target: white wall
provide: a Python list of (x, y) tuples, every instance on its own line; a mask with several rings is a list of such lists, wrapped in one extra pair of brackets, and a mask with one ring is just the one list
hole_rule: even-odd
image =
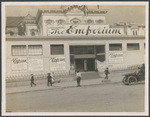
[[(30, 38), (20, 39), (12, 39), (12, 41), (6, 41), (6, 69), (8, 75), (14, 74), (18, 74), (18, 72), (11, 71), (11, 64), (12, 58), (27, 58), (27, 60), (30, 58), (39, 58), (43, 59), (43, 70), (41, 71), (29, 71), (19, 72), (21, 74), (29, 74), (34, 72), (35, 73), (46, 73), (50, 71), (50, 58), (53, 57), (65, 57), (67, 73), (70, 69), (70, 60), (69, 45), (105, 45), (106, 55), (106, 60), (103, 62), (98, 62), (97, 66), (98, 66), (99, 71), (103, 71), (106, 67), (109, 67), (111, 71), (112, 70), (118, 69), (118, 70), (126, 68), (128, 66), (140, 64), (144, 63), (144, 43), (145, 43), (144, 39), (131, 39), (133, 38), (127, 39), (118, 39), (111, 39), (109, 36), (107, 40), (102, 38), (98, 39), (95, 40), (94, 38), (88, 39), (79, 39), (75, 38), (67, 39), (58, 39), (60, 40), (55, 39), (51, 39), (47, 37), (46, 39), (41, 38), (37, 39), (33, 38), (29, 39)], [(41, 56), (11, 56), (11, 45), (39, 45), (42, 44), (43, 46), (43, 55)], [(111, 44), (112, 43), (122, 43), (122, 51), (119, 52), (123, 53), (123, 62), (118, 63), (114, 62), (115, 63), (109, 63), (109, 54), (111, 53), (109, 50), (109, 44)], [(64, 55), (51, 55), (50, 52), (50, 45), (52, 44), (64, 44)], [(126, 48), (127, 43), (140, 43), (140, 50), (131, 51), (127, 51), (127, 46)]]

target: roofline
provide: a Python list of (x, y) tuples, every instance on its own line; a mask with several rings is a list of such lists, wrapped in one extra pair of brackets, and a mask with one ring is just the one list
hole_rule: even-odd
[(105, 40), (110, 39), (145, 39), (145, 36), (141, 35), (142, 36), (137, 35), (137, 36), (121, 35), (122, 36), (118, 35), (120, 36), (116, 35), (118, 36), (111, 35), (109, 36), (107, 35), (103, 36), (105, 35), (97, 36), (73, 36), (69, 35), (71, 36), (14, 36), (16, 37), (7, 36), (6, 39), (11, 40), (15, 39), (19, 40), (26, 39), (31, 40), (36, 39), (34, 40), (38, 39), (42, 40), (43, 39), (52, 40), (56, 39), (54, 40), (58, 39), (57, 40), (63, 39), (66, 40), (70, 39), (68, 40), (72, 39), (83, 40), (85, 39), (92, 40), (107, 39)]

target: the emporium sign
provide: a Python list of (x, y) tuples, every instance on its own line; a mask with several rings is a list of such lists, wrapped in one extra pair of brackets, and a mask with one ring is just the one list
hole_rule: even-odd
[(70, 35), (83, 35), (87, 36), (90, 35), (124, 35), (124, 31), (123, 28), (111, 28), (107, 25), (100, 25), (102, 26), (96, 25), (67, 25), (64, 27), (47, 27), (47, 34), (48, 36), (55, 35), (67, 35), (65, 36)]

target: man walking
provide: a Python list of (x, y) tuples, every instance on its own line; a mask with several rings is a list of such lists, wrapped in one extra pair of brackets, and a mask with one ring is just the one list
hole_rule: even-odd
[(52, 87), (52, 77), (50, 73), (48, 73), (47, 80), (47, 86), (49, 86), (49, 82), (50, 83)]
[(77, 82), (77, 86), (80, 87), (81, 85), (80, 84), (81, 78), (81, 74), (78, 70), (76, 74)]
[(35, 87), (36, 85), (34, 82), (34, 76), (35, 75), (31, 74), (31, 80), (30, 78), (31, 83), (30, 84), (32, 88), (33, 83)]
[(110, 74), (109, 71), (108, 67), (107, 67), (104, 72), (105, 72), (105, 76), (106, 74), (105, 79), (108, 79), (108, 74)]

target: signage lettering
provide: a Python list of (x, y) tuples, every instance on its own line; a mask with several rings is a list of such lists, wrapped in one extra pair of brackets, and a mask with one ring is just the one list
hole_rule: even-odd
[(81, 26), (83, 27), (79, 26), (74, 26), (72, 25), (66, 28), (49, 28), (48, 31), (48, 35), (63, 35), (67, 34), (66, 35), (70, 34), (79, 35), (87, 35), (85, 36), (92, 35), (107, 35), (105, 34), (109, 35), (107, 34), (112, 35), (120, 35), (124, 34), (123, 31), (123, 29), (119, 28), (110, 28), (103, 26), (105, 27), (100, 27), (96, 26), (98, 27), (86, 26)]
[(56, 62), (57, 63), (58, 62), (65, 61), (65, 58), (50, 58), (51, 63), (52, 62)]
[(20, 59), (15, 58), (12, 60), (14, 64), (25, 63), (27, 63), (27, 60), (23, 59), (22, 60)]

